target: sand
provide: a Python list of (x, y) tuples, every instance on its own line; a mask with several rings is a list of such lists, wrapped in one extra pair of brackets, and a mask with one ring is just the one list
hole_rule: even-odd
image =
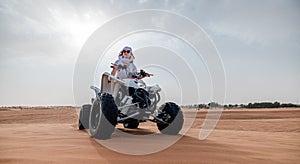
[[(216, 128), (206, 140), (198, 140), (199, 131), (206, 114), (205, 110), (198, 112), (196, 120), (193, 124), (191, 129), (175, 144), (162, 151), (146, 155), (128, 155), (119, 153), (102, 146), (99, 142), (89, 137), (88, 131), (80, 131), (77, 127), (77, 115), (78, 109), (73, 107), (49, 108), (42, 108), (38, 107), (34, 108), (12, 109), (0, 108), (0, 163), (142, 163), (248, 163), (300, 163), (300, 108), (278, 109), (263, 109), (247, 110), (243, 109), (229, 110), (225, 110)], [(139, 129), (133, 130), (126, 130), (119, 124), (117, 128), (130, 134), (141, 135), (147, 137), (147, 134), (160, 135), (154, 123), (147, 122), (140, 124)], [(115, 132), (111, 140), (124, 137), (121, 133)], [(185, 110), (183, 115), (188, 116), (195, 113), (195, 110)], [(137, 141), (133, 138), (126, 138), (126, 142), (133, 144)], [(140, 143), (146, 146), (150, 143)]]

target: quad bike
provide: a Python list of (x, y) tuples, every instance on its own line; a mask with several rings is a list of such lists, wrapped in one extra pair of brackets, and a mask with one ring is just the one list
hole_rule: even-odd
[(178, 134), (182, 127), (184, 121), (181, 109), (177, 104), (170, 102), (165, 103), (158, 108), (157, 105), (160, 100), (160, 93), (161, 89), (158, 85), (152, 86), (146, 86), (145, 82), (139, 78), (142, 76), (145, 77), (145, 75), (151, 76), (151, 75), (142, 70), (138, 74), (132, 75), (132, 78), (120, 80), (108, 73), (107, 72), (103, 73), (101, 81), (101, 89), (91, 85), (91, 89), (95, 90), (96, 97), (91, 100), (92, 104), (86, 104), (81, 107), (79, 118), (78, 126), (80, 130), (89, 129), (91, 137), (98, 139), (107, 139), (111, 137), (117, 123), (123, 123), (124, 128), (132, 128), (130, 129), (138, 128), (140, 122), (151, 121), (157, 123), (157, 126), (161, 133), (166, 134), (174, 135)]

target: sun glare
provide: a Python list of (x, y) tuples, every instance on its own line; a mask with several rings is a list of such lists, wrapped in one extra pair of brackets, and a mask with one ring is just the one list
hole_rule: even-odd
[(81, 47), (92, 33), (100, 26), (103, 21), (104, 16), (100, 13), (95, 14), (91, 14), (87, 12), (83, 14), (70, 14), (60, 10), (52, 9), (48, 9), (51, 14), (55, 22), (55, 31), (64, 35), (64, 39), (66, 43), (72, 46), (79, 47)]
[(70, 41), (71, 43), (72, 44), (77, 47), (77, 46), (81, 47), (91, 34), (96, 30), (98, 26), (96, 22), (92, 22), (77, 20), (69, 20), (65, 25), (65, 32), (71, 35)]

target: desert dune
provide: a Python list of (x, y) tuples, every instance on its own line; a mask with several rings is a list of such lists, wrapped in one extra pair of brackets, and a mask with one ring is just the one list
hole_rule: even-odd
[[(56, 107), (44, 108), (40, 107), (30, 108), (6, 108), (2, 107), (0, 110), (0, 163), (142, 163), (248, 163), (299, 163), (300, 159), (300, 108), (262, 109), (254, 109), (248, 110), (244, 109), (226, 110), (223, 112), (221, 118), (213, 132), (204, 140), (199, 140), (198, 135), (207, 112), (206, 110), (200, 110), (197, 114), (196, 119), (185, 135), (180, 138), (178, 142), (164, 150), (154, 153), (146, 155), (129, 155), (120, 153), (109, 149), (102, 145), (97, 141), (90, 137), (87, 130), (80, 131), (77, 127), (77, 117), (78, 108), (72, 107)], [(117, 130), (113, 134), (111, 140), (123, 137), (126, 143), (135, 144), (136, 141), (134, 137), (130, 138), (126, 137), (122, 132), (134, 135), (138, 135), (146, 137), (150, 134), (160, 136), (165, 136), (160, 134), (156, 127), (156, 123), (146, 122), (140, 124), (139, 129), (124, 129), (122, 125), (117, 125)], [(195, 114), (196, 110), (192, 110), (184, 109), (184, 116)], [(147, 147), (151, 143), (142, 143)]]

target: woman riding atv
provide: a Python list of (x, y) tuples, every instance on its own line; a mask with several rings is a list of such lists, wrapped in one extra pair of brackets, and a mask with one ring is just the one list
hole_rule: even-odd
[(142, 69), (140, 73), (138, 73), (137, 69), (134, 63), (133, 62), (135, 58), (133, 55), (132, 50), (132, 48), (128, 46), (125, 46), (119, 54), (118, 59), (115, 63), (113, 63), (111, 75), (115, 75), (117, 73), (116, 77), (121, 80), (128, 78), (132, 78), (134, 77), (140, 79), (144, 78), (145, 77), (150, 75), (146, 73), (145, 73)]

